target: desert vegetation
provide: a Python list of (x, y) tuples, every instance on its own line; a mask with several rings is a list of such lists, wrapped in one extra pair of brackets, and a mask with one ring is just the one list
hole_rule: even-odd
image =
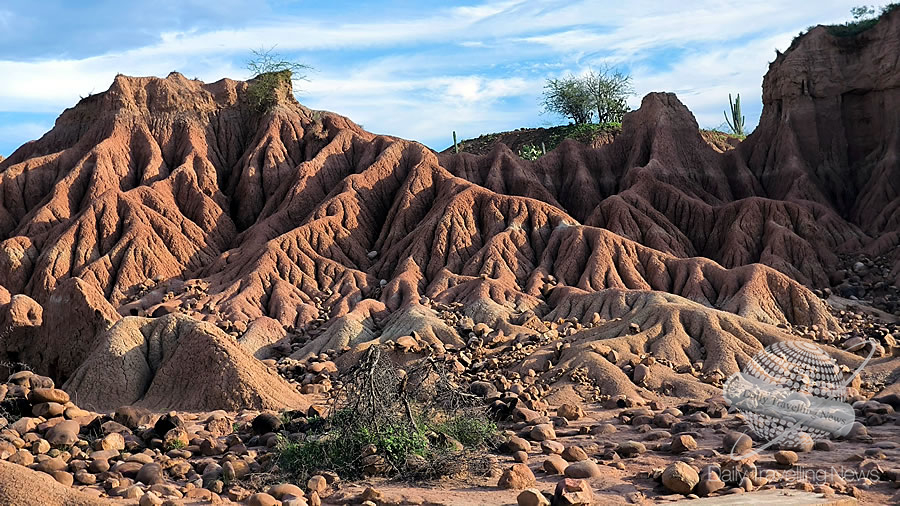
[(267, 112), (279, 102), (278, 91), (286, 89), (295, 92), (295, 83), (308, 78), (303, 72), (312, 69), (307, 65), (287, 59), (275, 51), (274, 48), (252, 50), (253, 57), (247, 61), (246, 67), (252, 78), (248, 86), (247, 99), (252, 109), (261, 112)]

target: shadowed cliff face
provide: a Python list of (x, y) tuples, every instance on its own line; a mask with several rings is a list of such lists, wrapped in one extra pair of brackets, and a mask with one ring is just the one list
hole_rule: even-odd
[[(897, 64), (900, 14), (895, 13), (856, 39), (836, 39), (820, 28), (812, 31), (772, 64), (764, 82), (764, 111), (758, 129), (736, 149), (718, 153), (701, 138), (695, 118), (673, 94), (652, 93), (624, 121), (622, 134), (595, 150), (569, 140), (535, 162), (524, 161), (501, 145), (484, 156), (436, 154), (418, 143), (368, 133), (345, 117), (306, 109), (288, 94), (266, 114), (253, 111), (244, 101), (248, 83), (225, 80), (208, 85), (173, 73), (165, 79), (117, 77), (111, 88), (62, 113), (53, 130), (0, 162), (0, 283), (7, 293), (28, 295), (36, 305), (62, 307), (52, 295), (70, 278), (79, 278), (78, 293), (92, 293), (77, 311), (96, 310), (98, 330), (122, 316), (156, 316), (177, 311), (232, 331), (262, 316), (330, 338), (310, 346), (320, 349), (383, 332), (380, 322), (394, 315), (415, 315), (419, 332), (442, 336), (420, 304), (489, 301), (482, 309), (496, 317), (544, 315), (596, 293), (600, 300), (614, 300), (620, 290), (655, 291), (680, 296), (670, 307), (693, 301), (691, 322), (722, 321), (697, 312), (717, 308), (751, 321), (729, 326), (754, 329), (745, 335), (761, 336), (758, 324), (794, 324), (838, 328), (810, 287), (826, 286), (842, 252), (889, 253), (900, 241), (900, 169), (898, 163)], [(73, 375), (82, 354), (59, 356), (51, 366)], [(657, 338), (691, 334), (680, 327)], [(46, 327), (32, 322), (15, 328)], [(741, 339), (751, 347), (763, 341)]]

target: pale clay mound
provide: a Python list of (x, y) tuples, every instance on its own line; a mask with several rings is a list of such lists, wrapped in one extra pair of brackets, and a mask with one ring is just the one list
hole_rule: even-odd
[(229, 336), (213, 325), (181, 315), (170, 315), (154, 319), (127, 316), (108, 331), (91, 354), (62, 388), (77, 398), (80, 406), (97, 411), (110, 411), (122, 405), (135, 405), (155, 411), (163, 411), (174, 408), (189, 411), (209, 411), (217, 409), (236, 411), (243, 408), (260, 409), (297, 409), (305, 412), (310, 405), (295, 388), (244, 350)]
[(114, 503), (107, 500), (103, 500), (75, 490), (59, 483), (47, 474), (30, 470), (22, 466), (0, 460), (0, 504), (9, 505), (43, 505), (66, 506), (94, 506)]

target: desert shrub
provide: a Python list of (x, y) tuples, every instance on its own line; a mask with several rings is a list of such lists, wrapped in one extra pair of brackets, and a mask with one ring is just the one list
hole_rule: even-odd
[(277, 444), (279, 470), (302, 482), (315, 472), (332, 471), (348, 479), (355, 479), (370, 474), (407, 478), (427, 478), (463, 474), (478, 474), (489, 470), (484, 450), (494, 445), (498, 427), (489, 419), (480, 401), (455, 387), (438, 363), (428, 362), (406, 373), (398, 371), (378, 347), (372, 347), (356, 368), (343, 377), (343, 390), (337, 397), (330, 416), (316, 421), (307, 420), (305, 438), (299, 441), (290, 441), (282, 437)]
[(533, 144), (525, 144), (520, 148), (518, 153), (521, 158), (532, 161), (538, 159), (542, 154), (541, 149)]
[(621, 132), (621, 123), (617, 122), (608, 122), (600, 124), (591, 123), (583, 124), (573, 124), (555, 127), (548, 137), (547, 151), (551, 150), (558, 146), (562, 141), (568, 138), (576, 140), (585, 144), (590, 144), (594, 140), (596, 136), (603, 133), (607, 133), (615, 135)]
[[(833, 25), (824, 25), (828, 32), (832, 35), (838, 37), (854, 37), (874, 27), (880, 21), (883, 16), (900, 8), (900, 3), (893, 3), (883, 6), (876, 17), (876, 9), (872, 6), (868, 6), (864, 5), (851, 8), (851, 14), (854, 19), (845, 23)], [(811, 26), (805, 31), (799, 33), (792, 41), (791, 48), (798, 42), (797, 41), (817, 26)]]
[(284, 59), (271, 48), (267, 50), (263, 49), (251, 51), (254, 56), (247, 63), (247, 68), (253, 76), (247, 90), (247, 99), (251, 107), (260, 112), (266, 112), (276, 105), (279, 99), (278, 94), (278, 89), (294, 89), (294, 83), (307, 77), (299, 72), (312, 68), (298, 62)]

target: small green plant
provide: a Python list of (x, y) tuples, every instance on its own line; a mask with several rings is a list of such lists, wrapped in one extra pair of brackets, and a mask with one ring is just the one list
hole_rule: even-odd
[(247, 91), (247, 96), (251, 107), (260, 112), (267, 112), (277, 104), (279, 99), (278, 90), (288, 88), (294, 91), (294, 82), (301, 80), (306, 80), (306, 75), (299, 73), (312, 67), (303, 64), (285, 59), (273, 51), (274, 47), (269, 49), (252, 50), (253, 58), (247, 62), (247, 68), (253, 76)]
[(167, 443), (164, 447), (165, 451), (178, 450), (185, 448), (186, 444), (182, 441), (178, 439), (176, 439)]
[(496, 424), (492, 421), (484, 417), (470, 416), (456, 416), (438, 424), (432, 429), (439, 433), (445, 434), (460, 442), (465, 448), (480, 448), (489, 446), (491, 439), (496, 435), (498, 430)]
[(730, 119), (727, 112), (723, 111), (728, 125), (732, 132), (737, 136), (742, 138), (745, 136), (744, 132), (745, 118), (742, 114), (740, 98), (740, 94), (737, 94), (736, 99), (733, 101), (730, 93), (729, 95), (729, 100), (731, 116)]
[(532, 144), (525, 144), (520, 148), (518, 153), (520, 157), (526, 160), (534, 161), (535, 160), (542, 156), (542, 152), (540, 148)]

